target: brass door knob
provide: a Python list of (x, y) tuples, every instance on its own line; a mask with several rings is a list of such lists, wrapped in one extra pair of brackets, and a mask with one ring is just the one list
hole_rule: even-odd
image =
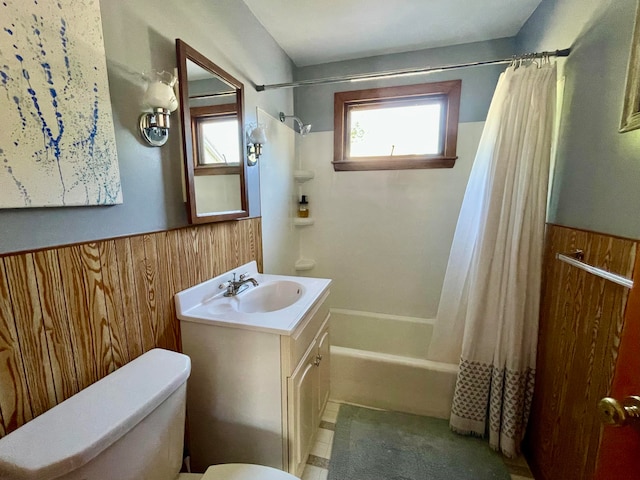
[(633, 423), (640, 422), (640, 396), (628, 396), (621, 403), (617, 400), (613, 398), (607, 397), (602, 398), (598, 404), (598, 409), (601, 420), (605, 425), (618, 426), (624, 426)]

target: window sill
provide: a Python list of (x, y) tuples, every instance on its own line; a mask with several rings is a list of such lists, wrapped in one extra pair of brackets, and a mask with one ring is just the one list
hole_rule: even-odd
[(397, 170), (420, 169), (453, 168), (457, 157), (432, 157), (430, 158), (408, 159), (397, 159), (355, 160), (351, 160), (333, 161), (334, 171), (357, 171), (380, 170)]
[(214, 166), (198, 166), (194, 167), (194, 176), (215, 175), (219, 175), (240, 174), (240, 166), (232, 166), (221, 164)]

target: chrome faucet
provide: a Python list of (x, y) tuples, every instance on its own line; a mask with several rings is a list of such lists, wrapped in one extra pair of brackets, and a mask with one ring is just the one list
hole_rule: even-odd
[(259, 286), (258, 282), (253, 278), (247, 278), (248, 273), (241, 274), (236, 282), (236, 273), (233, 273), (233, 278), (219, 285), (220, 289), (226, 288), (227, 289), (223, 296), (227, 297), (234, 296), (249, 288), (248, 282), (255, 286)]

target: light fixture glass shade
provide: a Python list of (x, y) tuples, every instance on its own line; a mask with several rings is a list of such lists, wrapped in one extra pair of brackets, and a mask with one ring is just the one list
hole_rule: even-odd
[(267, 143), (266, 128), (263, 124), (255, 123), (251, 123), (246, 126), (245, 132), (247, 143), (247, 162), (248, 166), (255, 166), (262, 152), (262, 146)]
[(178, 106), (178, 102), (173, 87), (176, 82), (176, 78), (172, 75), (165, 72), (154, 72), (148, 76), (150, 81), (143, 99), (144, 104), (152, 108), (162, 108), (171, 112), (176, 110)]
[(266, 129), (264, 126), (260, 124), (252, 128), (250, 126), (249, 142), (255, 144), (267, 144)]
[(144, 75), (144, 78), (149, 82), (143, 98), (143, 104), (147, 107), (151, 108), (154, 112), (143, 112), (139, 118), (139, 130), (142, 137), (148, 145), (159, 147), (165, 144), (168, 139), (170, 127), (170, 114), (178, 108), (178, 101), (175, 95), (174, 89), (177, 79), (175, 76), (165, 71), (160, 72), (154, 71)]

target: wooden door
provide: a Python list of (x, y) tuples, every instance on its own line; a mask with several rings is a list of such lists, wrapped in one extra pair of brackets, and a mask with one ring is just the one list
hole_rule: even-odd
[[(640, 396), (640, 254), (637, 254), (634, 272), (634, 285), (630, 292), (625, 313), (625, 323), (621, 338), (618, 357), (611, 389), (610, 396), (620, 401), (627, 396)], [(595, 480), (620, 480), (640, 478), (640, 425), (636, 426), (608, 427), (604, 428), (599, 452)]]

